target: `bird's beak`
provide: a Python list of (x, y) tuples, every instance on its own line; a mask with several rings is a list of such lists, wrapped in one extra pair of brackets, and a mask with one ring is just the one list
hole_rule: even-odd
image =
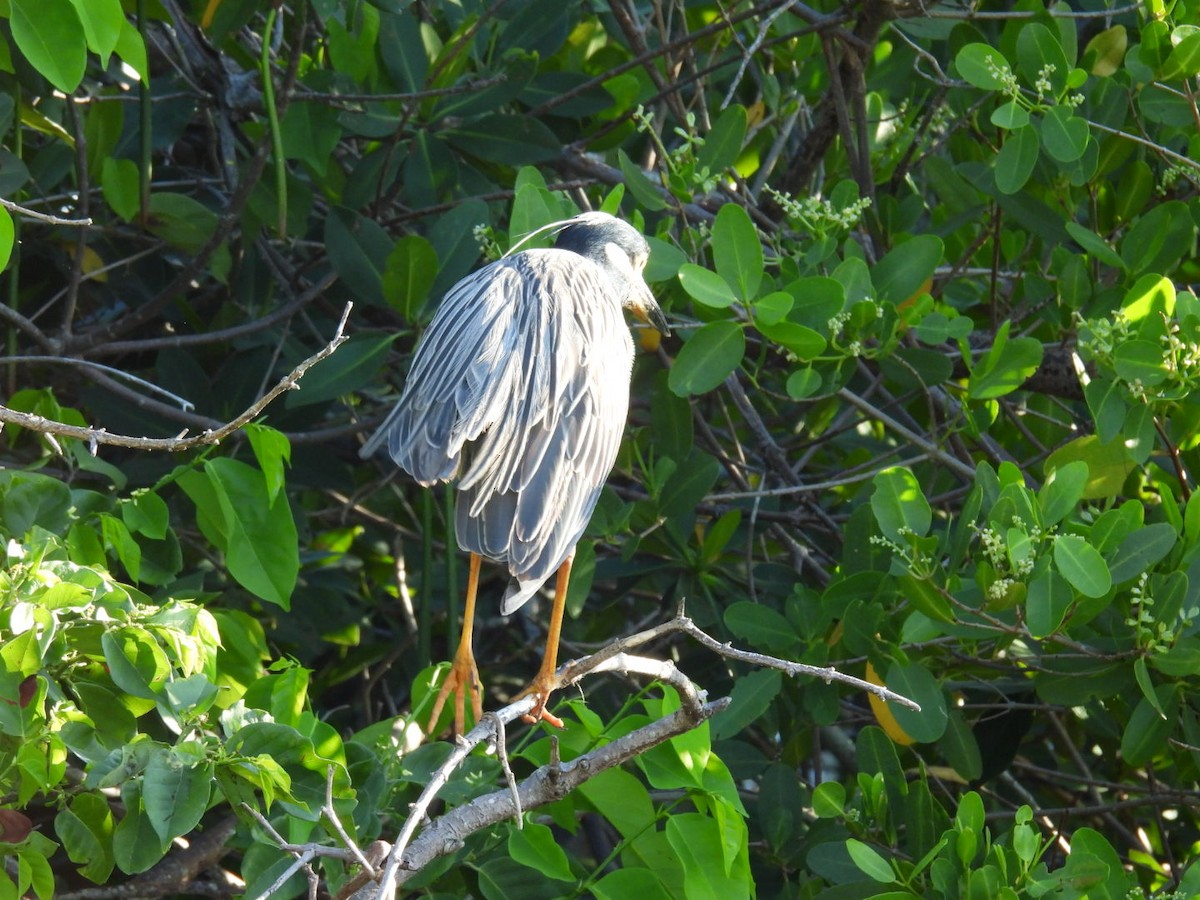
[(648, 287), (644, 287), (644, 290), (637, 291), (630, 308), (632, 312), (638, 319), (650, 325), (663, 336), (670, 336), (669, 326), (664, 314)]

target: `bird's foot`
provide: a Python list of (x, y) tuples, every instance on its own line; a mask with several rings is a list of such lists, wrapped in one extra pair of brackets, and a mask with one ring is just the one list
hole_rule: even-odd
[(514, 700), (518, 700), (528, 696), (534, 696), (536, 703), (529, 713), (522, 716), (522, 721), (533, 724), (543, 721), (557, 728), (564, 728), (564, 722), (546, 709), (551, 694), (558, 686), (554, 672), (544, 673), (540, 672), (532, 681)]
[(469, 696), (475, 723), (479, 722), (483, 717), (482, 702), (482, 687), (473, 655), (457, 653), (436, 698), (426, 730), (427, 734), (433, 734), (447, 699), (452, 693), (454, 697), (454, 734), (459, 735), (465, 733), (465, 702)]

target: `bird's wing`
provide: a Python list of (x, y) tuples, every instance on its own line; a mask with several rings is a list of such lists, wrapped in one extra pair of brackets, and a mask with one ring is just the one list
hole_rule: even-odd
[(514, 343), (524, 327), (522, 305), (513, 302), (524, 274), (515, 258), (500, 260), (461, 280), (445, 295), (419, 344), (399, 402), (360, 453), (366, 458), (385, 443), (392, 459), (425, 486), (452, 478), (458, 472), (463, 446), (489, 427), (499, 415), (500, 399), (511, 392), (511, 384), (518, 376)]
[(626, 419), (633, 346), (621, 312), (620, 300), (598, 266), (571, 253), (532, 250), (515, 258), (528, 266), (519, 296), (511, 299), (517, 306), (508, 343), (518, 363), (491, 407), (495, 414), (468, 453), (468, 465), (460, 482), (456, 532), (461, 547), (507, 562), (520, 590), (508, 592), (502, 612), (509, 613), (532, 595), (566, 559), (587, 524), (614, 461)]

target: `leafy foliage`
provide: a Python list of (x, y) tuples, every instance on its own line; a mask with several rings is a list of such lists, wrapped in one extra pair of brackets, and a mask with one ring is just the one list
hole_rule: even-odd
[[(1104, 9), (1018, 2), (974, 5), (612, 2), (604, 13), (554, 0), (491, 3), (15, 0), (0, 5), (0, 241), (7, 336), (0, 613), (0, 896), (48, 898), (79, 882), (137, 883), (183, 836), (232, 835), (212, 851), (257, 894), (297, 895), (305, 886), (263, 821), (295, 844), (389, 841), (449, 749), (419, 735), (443, 658), (454, 641), (463, 570), (452, 551), (451, 490), (423, 490), (354, 452), (388, 403), (442, 292), (478, 264), (586, 204), (626, 216), (652, 243), (647, 275), (676, 332), (637, 361), (628, 441), (575, 562), (566, 637), (573, 653), (670, 616), (677, 603), (708, 633), (759, 653), (857, 672), (921, 703), (919, 714), (818, 681), (728, 662), (686, 642), (653, 648), (730, 705), (709, 722), (509, 824), (476, 830), (405, 884), (430, 895), (651, 897), (1114, 897), (1200, 893), (1197, 821), (1200, 501), (1194, 499), (1200, 424), (1200, 275), (1194, 250), (1200, 221), (1200, 35), (1194, 1)], [(565, 698), (557, 754), (575, 760), (679, 707), (672, 689), (610, 680)], [(352, 298), (351, 338), (234, 440), (174, 457), (139, 450), (138, 438), (204, 431), (232, 419), (329, 337)], [(514, 695), (534, 668), (540, 610), (504, 622), (491, 610), (497, 574), (487, 575), (479, 652), (492, 708)], [(503, 787), (500, 762), (473, 755), (440, 795), (453, 808)], [(552, 760), (552, 738), (536, 731), (510, 735), (509, 757), (519, 778)], [(329, 856), (319, 870), (331, 892), (350, 881), (353, 866)]]

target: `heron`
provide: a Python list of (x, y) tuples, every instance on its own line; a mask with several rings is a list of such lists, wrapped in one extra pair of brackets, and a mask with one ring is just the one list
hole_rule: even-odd
[(605, 212), (586, 212), (545, 227), (556, 235), (553, 248), (515, 251), (465, 277), (447, 291), (419, 342), (399, 401), (360, 452), (367, 459), (385, 444), (391, 459), (422, 486), (455, 481), (455, 533), (458, 546), (470, 554), (462, 635), (426, 730), (432, 733), (448, 698), (454, 695), (454, 732), (462, 734), (468, 698), (477, 723), (482, 718), (482, 690), (472, 648), (472, 634), (481, 561), (487, 559), (507, 566), (510, 578), (499, 609), (506, 616), (515, 612), (556, 575), (546, 647), (539, 670), (521, 696), (533, 695), (535, 702), (525, 721), (563, 725), (546, 707), (555, 683), (559, 640), (572, 559), (614, 463), (626, 421), (634, 350), (623, 309), (668, 335), (667, 321), (643, 277), (650, 247), (637, 228)]

